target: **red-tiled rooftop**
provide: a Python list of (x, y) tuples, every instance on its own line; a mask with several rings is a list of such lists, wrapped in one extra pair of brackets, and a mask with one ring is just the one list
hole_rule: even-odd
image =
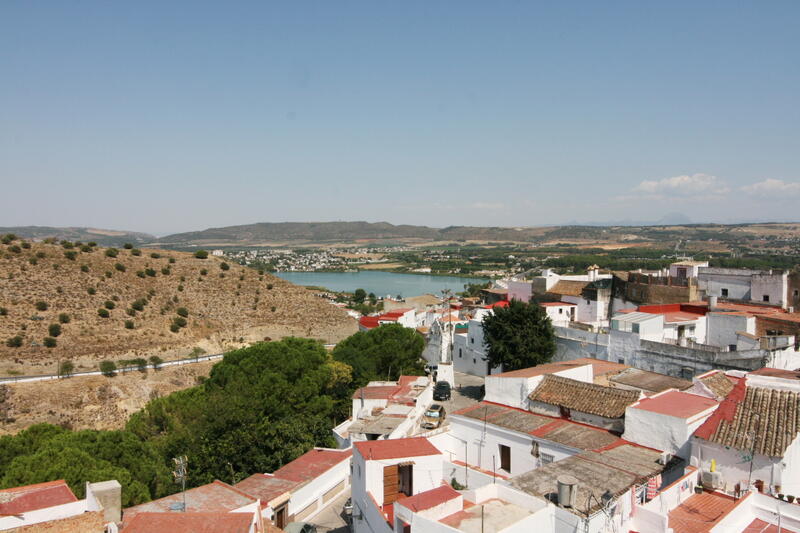
[(456, 491), (449, 485), (443, 485), (436, 488), (408, 497), (396, 501), (394, 505), (401, 505), (414, 512), (417, 512), (432, 508), (451, 500), (458, 498), (462, 495)]
[(368, 329), (376, 328), (380, 325), (379, 322), (378, 317), (368, 316), (363, 316), (359, 318), (359, 324), (364, 327)]
[(782, 531), (790, 531), (785, 527), (779, 530), (779, 528), (775, 525), (771, 524), (759, 519), (755, 519), (743, 529), (741, 533), (778, 533)]
[(490, 375), (493, 377), (508, 377), (512, 378), (519, 377), (534, 377), (553, 373), (591, 364), (594, 377), (614, 372), (620, 372), (630, 367), (626, 365), (609, 361), (589, 358), (580, 358), (574, 360), (548, 363), (527, 368)]
[(12, 488), (0, 490), (0, 516), (7, 515), (14, 515), (73, 502), (78, 500), (64, 480), (48, 482)]
[(680, 505), (669, 512), (669, 527), (676, 533), (704, 533), (709, 531), (727, 515), (742, 499), (737, 502), (734, 498), (718, 492), (704, 492), (700, 494), (694, 494)]
[(269, 474), (257, 473), (235, 484), (235, 488), (251, 496), (259, 499), (263, 508), (269, 506), (272, 501), (297, 487), (299, 483), (291, 480), (279, 478)]
[(301, 483), (309, 481), (319, 476), (341, 462), (349, 460), (352, 454), (352, 450), (343, 450), (313, 449), (282, 467), (273, 473), (274, 476), (280, 478)]
[(543, 302), (538, 304), (543, 307), (552, 307), (573, 306), (577, 306), (577, 304), (566, 302)]
[(679, 391), (671, 390), (648, 398), (644, 398), (630, 408), (643, 410), (684, 419), (693, 417), (718, 406), (717, 401), (707, 397)]
[(253, 513), (230, 513), (208, 512), (184, 513), (159, 513), (143, 512), (134, 517), (123, 529), (122, 533), (248, 533), (253, 519)]
[(354, 443), (354, 446), (365, 459), (372, 460), (392, 459), (410, 457), (437, 455), (441, 453), (427, 438), (421, 437), (386, 440), (364, 441)]
[(765, 367), (749, 373), (754, 375), (787, 379), (800, 380), (800, 371), (796, 370), (787, 370), (772, 368)]
[[(256, 498), (222, 481), (216, 480), (214, 482), (185, 491), (186, 512), (228, 512), (255, 502)], [(172, 507), (183, 502), (183, 496), (180, 492), (166, 497), (125, 509), (123, 513), (123, 519), (126, 524), (137, 514), (144, 512), (166, 512), (173, 511)]]
[(356, 390), (353, 394), (352, 399), (390, 399), (399, 388), (397, 385), (391, 385), (385, 386), (367, 386)]

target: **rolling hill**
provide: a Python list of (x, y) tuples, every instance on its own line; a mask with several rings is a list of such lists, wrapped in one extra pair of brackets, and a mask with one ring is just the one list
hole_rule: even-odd
[(291, 284), (279, 278), (213, 257), (199, 259), (188, 253), (158, 250), (117, 249), (14, 240), (0, 245), (0, 376), (22, 373), (55, 373), (59, 361), (71, 361), (77, 370), (95, 370), (100, 360), (157, 356), (166, 359), (182, 357), (196, 347), (215, 353), (266, 338), (276, 339), (289, 335), (304, 336), (334, 342), (357, 331), (355, 322), (343, 311), (316, 297), (308, 290)]

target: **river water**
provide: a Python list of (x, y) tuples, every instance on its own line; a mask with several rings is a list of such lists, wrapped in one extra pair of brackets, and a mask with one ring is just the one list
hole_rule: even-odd
[(359, 288), (364, 289), (367, 293), (371, 292), (380, 297), (389, 296), (397, 296), (408, 297), (429, 294), (440, 296), (442, 290), (449, 289), (456, 293), (464, 290), (464, 285), (468, 283), (484, 283), (487, 279), (461, 277), (455, 276), (435, 276), (420, 274), (408, 274), (374, 271), (360, 271), (357, 272), (276, 272), (277, 276), (299, 285), (324, 287), (333, 291), (352, 292)]

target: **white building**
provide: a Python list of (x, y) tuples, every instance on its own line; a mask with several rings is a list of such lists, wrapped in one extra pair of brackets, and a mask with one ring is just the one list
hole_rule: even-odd
[(788, 286), (788, 272), (778, 270), (760, 271), (754, 270), (711, 267), (701, 267), (697, 275), (699, 287), (708, 297), (715, 296), (719, 298), (774, 305), (786, 307), (789, 301)]
[(559, 326), (568, 326), (570, 322), (576, 321), (578, 305), (576, 303), (566, 302), (545, 302), (538, 305), (544, 308), (547, 315), (553, 324)]
[(800, 494), (800, 373), (765, 368), (748, 374), (736, 384), (715, 413), (696, 431), (692, 446), (692, 464), (704, 471), (709, 471), (713, 460), (721, 478), (720, 485), (731, 493), (736, 485), (746, 489), (749, 483), (760, 486), (767, 493)]
[(672, 389), (662, 392), (640, 400), (626, 409), (624, 439), (641, 445), (660, 450), (688, 460), (691, 454), (691, 438), (695, 431), (717, 408), (719, 404), (715, 399)]

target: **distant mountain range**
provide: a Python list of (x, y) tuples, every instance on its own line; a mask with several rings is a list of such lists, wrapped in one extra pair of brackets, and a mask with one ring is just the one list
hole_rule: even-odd
[(0, 234), (14, 233), (23, 238), (41, 240), (50, 237), (75, 241), (94, 241), (103, 246), (118, 246), (127, 242), (140, 246), (151, 246), (178, 249), (253, 246), (308, 246), (332, 244), (373, 245), (396, 243), (460, 242), (497, 243), (539, 243), (585, 244), (600, 243), (687, 240), (706, 240), (713, 239), (727, 241), (743, 239), (745, 233), (752, 238), (781, 234), (796, 235), (800, 225), (795, 223), (702, 224), (687, 223), (681, 214), (665, 216), (658, 224), (638, 224), (634, 222), (621, 222), (617, 224), (592, 224), (528, 227), (498, 227), (450, 226), (445, 228), (360, 221), (259, 223), (224, 227), (174, 234), (159, 238), (144, 233), (86, 228), (65, 228), (30, 226), (0, 228)]

